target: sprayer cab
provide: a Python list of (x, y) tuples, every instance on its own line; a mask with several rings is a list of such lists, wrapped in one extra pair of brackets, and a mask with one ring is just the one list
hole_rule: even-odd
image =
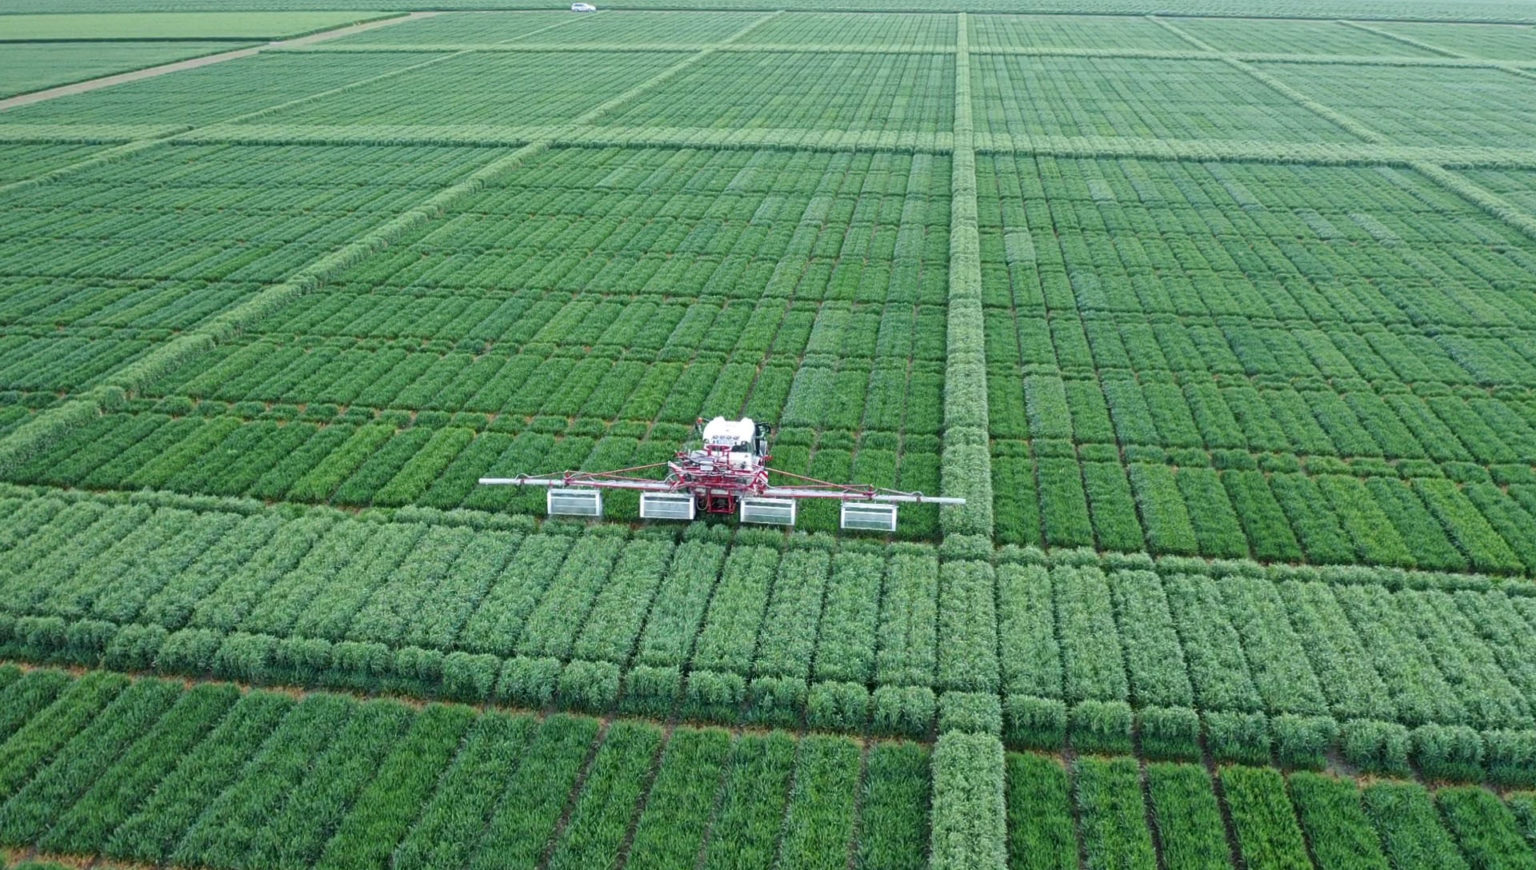
[(722, 417), (716, 417), (707, 422), (700, 421), (698, 425), (699, 438), (702, 442), (705, 456), (723, 456), (729, 468), (742, 471), (765, 465), (768, 457), (768, 437), (771, 430), (767, 424), (756, 423), (748, 417), (738, 420), (728, 420)]

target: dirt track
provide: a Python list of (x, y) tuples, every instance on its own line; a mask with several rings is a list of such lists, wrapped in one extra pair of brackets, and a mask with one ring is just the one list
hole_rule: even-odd
[(364, 31), (440, 14), (436, 12), (414, 12), (404, 16), (352, 25), (282, 41), (174, 62), (123, 73), (115, 74), (11, 97), (0, 101), (0, 111), (69, 95), (83, 93), (102, 88), (255, 55), (268, 48), (302, 46), (347, 36)]

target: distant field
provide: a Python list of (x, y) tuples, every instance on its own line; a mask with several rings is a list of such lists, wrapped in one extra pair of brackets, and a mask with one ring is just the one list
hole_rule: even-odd
[[(237, 12), (197, 12), (183, 13), (117, 12), (102, 14), (76, 14), (10, 15), (0, 18), (0, 42), (127, 40), (272, 40), (341, 26), (378, 16), (358, 12), (241, 11)], [(13, 49), (0, 48), (0, 58)]]
[(167, 63), (192, 57), (232, 50), (240, 47), (240, 43), (218, 42), (179, 42), (86, 43), (41, 43), (0, 45), (0, 97), (6, 96)]
[[(721, 9), (445, 12), (0, 111), (0, 848), (86, 866), (405, 868), (1433, 868), (1536, 867), (1536, 598), (1536, 56), (1520, 19), (1531, 7), (1491, 2), (1290, 1), (1257, 20), (1222, 2), (1092, 3), (1087, 10), (1171, 14), (1009, 14), (1015, 4), (919, 2), (895, 12), (760, 10), (727, 0)], [(545, 517), (544, 492), (477, 486), (477, 477), (660, 464), (714, 414), (771, 422), (773, 469), (968, 499), (964, 507), (904, 506), (894, 535), (841, 530), (835, 504), (802, 505), (795, 528), (639, 521), (635, 494), (609, 494), (601, 523)], [(6, 38), (145, 41), (0, 43), (0, 89), (20, 90), (372, 15), (286, 13), (209, 15), (0, 15)]]

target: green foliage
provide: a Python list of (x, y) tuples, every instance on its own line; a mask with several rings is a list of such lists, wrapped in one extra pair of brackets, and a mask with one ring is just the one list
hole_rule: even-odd
[(923, 866), (927, 844), (931, 786), (930, 777), (930, 749), (907, 743), (879, 743), (870, 748), (866, 763), (867, 769), (860, 815), (861, 825), (856, 865), (862, 868), (909, 868), (916, 870)]
[(880, 686), (872, 694), (872, 728), (880, 733), (906, 735), (915, 737), (926, 736), (933, 727), (936, 708), (936, 700), (932, 689), (925, 686)]
[(746, 699), (746, 681), (738, 674), (696, 669), (689, 674), (685, 697), (685, 710), (690, 717), (730, 721), (737, 717)]
[(1221, 815), (1207, 770), (1202, 766), (1193, 764), (1151, 763), (1146, 766), (1147, 789), (1158, 834), (1163, 860), (1168, 866), (1214, 869), (1229, 866), (1230, 850), (1227, 844)]
[[(621, 677), (618, 666), (607, 662), (590, 662), (577, 660), (567, 664), (560, 673), (558, 684), (557, 695), (561, 703), (575, 709), (593, 712), (606, 712), (613, 708), (619, 696)], [(494, 656), (486, 656), (491, 661), (495, 661)]]
[(1353, 781), (1332, 776), (1301, 771), (1289, 776), (1290, 793), (1300, 822), (1319, 864), (1324, 866), (1359, 867), (1363, 870), (1386, 870), (1388, 864), (1382, 853), (1381, 841), (1364, 813), (1359, 789)]
[(162, 673), (196, 676), (204, 674), (210, 670), (223, 639), (217, 632), (203, 629), (186, 629), (170, 634), (160, 648), (154, 666)]
[(1117, 753), (1130, 753), (1133, 716), (1130, 706), (1124, 702), (1084, 701), (1074, 706), (1070, 713), (1069, 732), (1072, 746), (1080, 752)]
[(1270, 725), (1273, 736), (1276, 757), (1281, 766), (1289, 768), (1322, 769), (1326, 763), (1326, 754), (1337, 744), (1340, 730), (1337, 722), (1330, 717), (1314, 716), (1299, 716), (1284, 714), (1270, 719)]
[(854, 804), (860, 772), (860, 746), (850, 738), (819, 735), (808, 735), (802, 739), (780, 850), (783, 859), (796, 866), (823, 867), (833, 870), (847, 865), (846, 849), (854, 827)]
[(1005, 774), (1003, 749), (996, 736), (952, 731), (939, 735), (932, 759), (933, 805), (931, 816), (930, 866), (937, 868), (1001, 868), (1006, 867), (1008, 841), (1005, 810)]
[(802, 680), (780, 677), (761, 676), (753, 679), (748, 687), (747, 696), (749, 702), (748, 717), (751, 721), (774, 726), (792, 728), (798, 725), (807, 702), (807, 684)]
[(1410, 744), (1408, 729), (1400, 725), (1370, 720), (1350, 720), (1342, 724), (1342, 749), (1345, 760), (1350, 764), (1366, 772), (1394, 775), (1406, 775), (1409, 771), (1408, 763)]
[(1461, 781), (1482, 781), (1484, 770), (1483, 763), (1484, 749), (1482, 736), (1467, 726), (1451, 726), (1425, 725), (1411, 731), (1412, 759), (1425, 778)]
[(1028, 753), (1007, 753), (1006, 760), (1008, 845), (1008, 866), (1044, 870), (1070, 870), (1077, 866), (1077, 843), (1073, 823), (1067, 774), (1059, 759)]
[(663, 753), (659, 770), (645, 800), (645, 810), (638, 820), (629, 859), (640, 866), (674, 866), (696, 861), (710, 818), (731, 747), (731, 737), (725, 730), (680, 728), (674, 731)]
[(1465, 870), (1468, 866), (1440, 821), (1427, 790), (1418, 784), (1395, 782), (1381, 782), (1367, 786), (1363, 792), (1365, 811), (1380, 835), (1387, 858), (1395, 867), (1412, 864)]
[(1221, 769), (1220, 775), (1242, 857), (1250, 866), (1297, 868), (1311, 867), (1300, 830), (1286, 794), (1284, 781), (1278, 772), (1272, 769), (1232, 766)]
[(276, 639), (266, 635), (237, 633), (227, 636), (219, 646), (212, 662), (213, 673), (220, 678), (259, 684), (269, 680), (269, 667), (276, 649)]
[(1536, 786), (1536, 732), (1526, 731), (1490, 731), (1484, 733), (1487, 769), (1490, 780), (1498, 785), (1527, 787)]
[(1536, 868), (1536, 855), (1522, 838), (1515, 815), (1496, 795), (1480, 787), (1464, 786), (1438, 790), (1435, 794), (1435, 802), (1444, 818), (1447, 829), (1471, 867)]
[(558, 659), (513, 657), (504, 661), (496, 689), (496, 698), (521, 706), (540, 709), (552, 704), (563, 667)]
[(646, 778), (661, 743), (661, 729), (651, 724), (620, 721), (610, 727), (589, 767), (568, 824), (555, 844), (550, 861), (552, 867), (577, 868), (608, 865), (615, 861), (628, 832), (633, 809), (647, 783)]
[(870, 698), (868, 690), (862, 685), (843, 682), (819, 682), (811, 685), (807, 696), (806, 723), (809, 728), (845, 731), (860, 731), (865, 727), (869, 717)]
[(1214, 759), (1252, 764), (1267, 764), (1271, 762), (1271, 741), (1268, 718), (1261, 713), (1239, 713), (1216, 711), (1210, 711), (1203, 714), (1208, 747)]
[(792, 774), (795, 766), (796, 744), (792, 738), (780, 731), (765, 735), (745, 734), (733, 744), (718, 812), (704, 859), (705, 868), (739, 867), (739, 862), (755, 866), (770, 863), (774, 860)]
[(1083, 756), (1075, 762), (1076, 786), (1074, 797), (1087, 866), (1093, 868), (1128, 867), (1149, 868), (1157, 865), (1140, 782), (1140, 771), (1134, 759), (1123, 757), (1105, 759)]
[(381, 682), (393, 676), (394, 658), (388, 647), (378, 642), (340, 641), (331, 646), (331, 669), (325, 679), (330, 685), (366, 691), (376, 689)]
[(1003, 724), (1001, 706), (996, 695), (973, 692), (952, 692), (944, 692), (939, 698), (938, 721), (938, 732), (961, 731), (1001, 735)]
[(1145, 707), (1136, 712), (1136, 730), (1141, 754), (1150, 759), (1175, 760), (1193, 760), (1200, 758), (1200, 718), (1194, 710), (1186, 708)]
[[(432, 691), (443, 683), (445, 667), (445, 656), (441, 651), (425, 649), (411, 646), (402, 648), (395, 652), (393, 665), (394, 681), (408, 691), (427, 693)], [(493, 685), (500, 672), (500, 663), (498, 660), (493, 677)]]
[(431, 705), (417, 716), (410, 729), (379, 764), (376, 776), (359, 794), (356, 801), (357, 811), (346, 815), (314, 866), (332, 868), (365, 866), (384, 861), (409, 828), (473, 723), (473, 714), (465, 708)]
[(103, 654), (103, 664), (116, 670), (129, 671), (143, 671), (153, 667), (169, 635), (163, 627), (156, 625), (128, 625), (122, 627), (115, 635)]
[(1066, 705), (1059, 700), (1033, 697), (1025, 695), (1010, 695), (1004, 699), (1005, 737), (1010, 745), (1044, 749), (1053, 749), (1065, 744), (1068, 725), (1068, 713)]
[(626, 712), (646, 715), (658, 718), (666, 718), (674, 708), (682, 694), (682, 677), (677, 668), (638, 665), (630, 669), (624, 676), (624, 694), (620, 706)]

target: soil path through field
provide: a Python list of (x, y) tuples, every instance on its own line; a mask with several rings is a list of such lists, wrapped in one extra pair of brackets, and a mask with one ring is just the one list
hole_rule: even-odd
[(364, 31), (440, 14), (434, 11), (422, 11), (386, 19), (355, 24), (291, 39), (178, 61), (14, 96), (0, 101), (0, 111), (69, 95), (87, 92), (98, 89), (255, 55), (268, 48), (302, 46), (347, 36)]

